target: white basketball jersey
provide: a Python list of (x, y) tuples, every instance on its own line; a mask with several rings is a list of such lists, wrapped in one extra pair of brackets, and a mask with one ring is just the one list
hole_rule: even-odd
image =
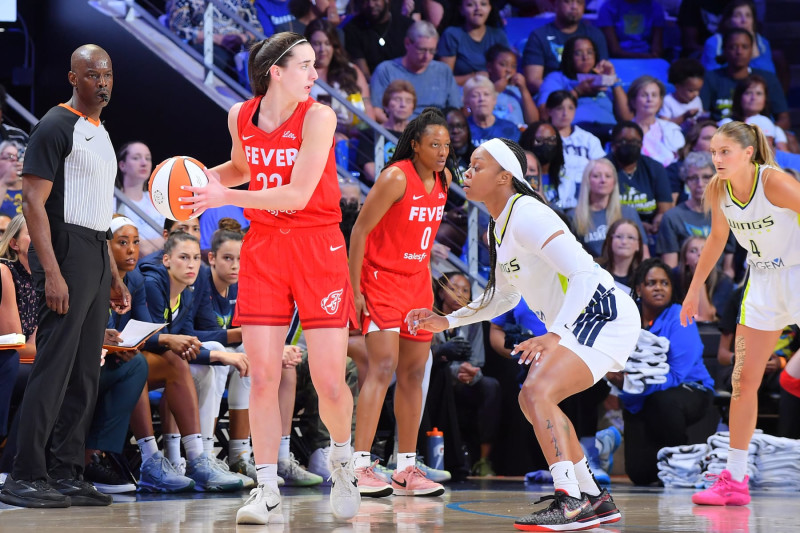
[(784, 268), (800, 264), (800, 219), (797, 213), (789, 209), (777, 207), (768, 200), (766, 196), (762, 177), (765, 169), (774, 167), (756, 165), (756, 177), (749, 198), (743, 202), (734, 197), (729, 182), (725, 182), (726, 192), (720, 206), (730, 228), (738, 242), (748, 253), (747, 260), (750, 267), (762, 270), (771, 270)]

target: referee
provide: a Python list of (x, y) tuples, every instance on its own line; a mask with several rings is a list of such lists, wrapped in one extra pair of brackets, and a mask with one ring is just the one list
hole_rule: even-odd
[(99, 118), (110, 98), (113, 82), (111, 59), (103, 49), (95, 45), (84, 45), (73, 52), (68, 77), (74, 91), (69, 102), (52, 108), (32, 130), (23, 169), (23, 210), (32, 242), (29, 252), (29, 261), (36, 291), (44, 294), (36, 337), (37, 352), (21, 407), (17, 453), (12, 474), (7, 478), (0, 497), (4, 503), (26, 507), (67, 507), (71, 505), (110, 505), (111, 497), (100, 493), (89, 483), (82, 480), (85, 439), (95, 405), (100, 368), (100, 358), (110, 296), (112, 307), (121, 314), (129, 308), (130, 296), (109, 255), (106, 241), (110, 238), (116, 158), (109, 136)]

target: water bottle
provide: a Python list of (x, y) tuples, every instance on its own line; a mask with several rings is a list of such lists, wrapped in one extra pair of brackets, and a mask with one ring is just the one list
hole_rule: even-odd
[(429, 467), (438, 470), (444, 470), (444, 446), (443, 433), (435, 426), (432, 431), (427, 432), (428, 439), (427, 462)]

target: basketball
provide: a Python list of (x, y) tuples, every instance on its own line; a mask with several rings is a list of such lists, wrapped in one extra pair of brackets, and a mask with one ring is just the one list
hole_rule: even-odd
[(189, 195), (188, 191), (182, 190), (183, 186), (195, 186), (202, 187), (207, 185), (208, 180), (203, 171), (206, 167), (194, 158), (186, 156), (175, 156), (167, 159), (158, 165), (151, 174), (148, 186), (152, 203), (161, 215), (172, 220), (179, 221), (185, 221), (195, 217), (194, 211), (180, 209), (183, 203), (178, 199)]

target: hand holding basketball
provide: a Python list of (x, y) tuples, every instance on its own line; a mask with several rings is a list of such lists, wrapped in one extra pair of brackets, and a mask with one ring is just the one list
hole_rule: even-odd
[(175, 156), (169, 158), (158, 165), (151, 175), (148, 186), (152, 203), (160, 214), (170, 219), (178, 221), (185, 221), (200, 215), (202, 211), (197, 211), (196, 207), (185, 208), (182, 203), (187, 199), (180, 197), (185, 195), (184, 186), (193, 186), (201, 188), (207, 184), (208, 179), (205, 173), (205, 166), (194, 158), (183, 156)]
[(221, 206), (229, 203), (226, 199), (226, 194), (229, 190), (221, 184), (219, 174), (208, 169), (203, 169), (207, 178), (207, 184), (203, 186), (183, 186), (182, 190), (187, 193), (193, 193), (193, 196), (184, 197), (180, 199), (183, 203), (180, 209), (193, 209), (201, 213), (207, 209)]

